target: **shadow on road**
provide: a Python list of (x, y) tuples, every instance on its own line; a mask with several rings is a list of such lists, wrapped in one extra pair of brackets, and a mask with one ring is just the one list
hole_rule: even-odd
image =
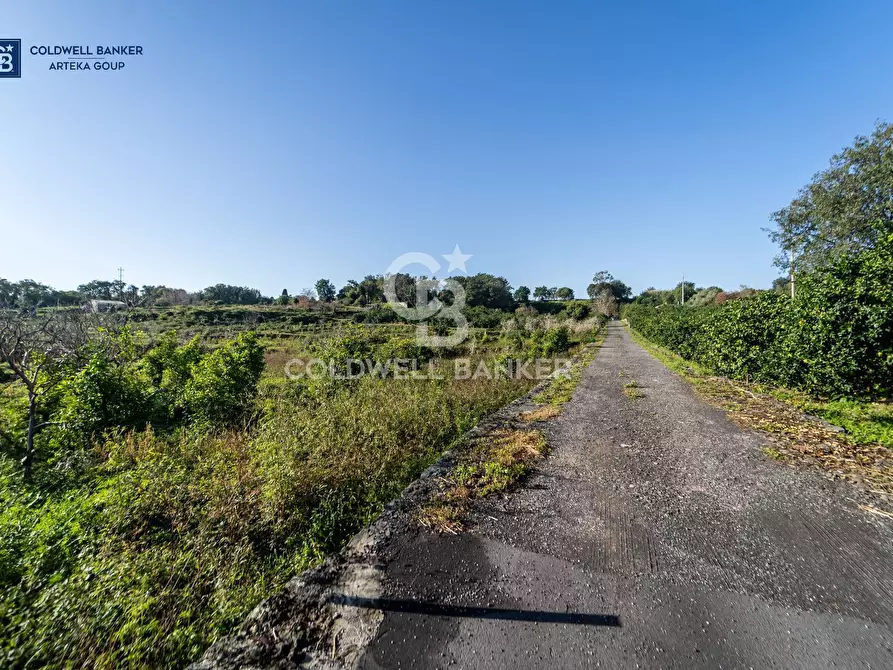
[(395, 612), (451, 617), (528, 621), (550, 623), (557, 623), (596, 626), (621, 627), (620, 617), (614, 615), (567, 612), (556, 612), (443, 605), (434, 603), (405, 600), (343, 596), (338, 595), (331, 598), (331, 602), (335, 604)]

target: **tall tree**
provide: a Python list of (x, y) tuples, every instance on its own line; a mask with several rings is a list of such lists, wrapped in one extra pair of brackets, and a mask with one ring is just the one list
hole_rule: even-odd
[(201, 292), (201, 299), (207, 302), (223, 304), (257, 304), (265, 300), (259, 290), (252, 288), (221, 284), (208, 287)]
[(482, 306), (499, 309), (507, 309), (511, 307), (513, 300), (511, 286), (505, 278), (496, 276), (486, 273), (480, 273), (467, 277), (458, 276), (454, 279), (462, 285), (466, 293), (466, 305), (471, 306)]
[(603, 270), (595, 273), (592, 282), (587, 288), (587, 294), (591, 299), (596, 300), (603, 294), (609, 294), (619, 303), (629, 302), (632, 291), (630, 287), (620, 280), (614, 278), (610, 272)]
[(326, 302), (331, 302), (335, 299), (336, 291), (334, 284), (330, 280), (322, 278), (318, 280), (315, 285), (316, 294), (321, 301)]
[(793, 256), (795, 269), (809, 270), (823, 267), (839, 256), (874, 246), (878, 239), (893, 230), (893, 124), (878, 123), (871, 135), (856, 137), (852, 146), (833, 156), (827, 169), (817, 173), (809, 184), (802, 188), (790, 204), (770, 216), (776, 228), (766, 231), (781, 250), (775, 261), (778, 267), (788, 270)]
[(530, 288), (522, 285), (517, 288), (514, 293), (513, 297), (516, 302), (524, 303), (529, 301), (531, 293)]

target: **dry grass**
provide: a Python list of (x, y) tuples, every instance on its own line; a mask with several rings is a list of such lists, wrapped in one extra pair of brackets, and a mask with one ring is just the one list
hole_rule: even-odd
[(530, 422), (545, 421), (560, 415), (561, 409), (553, 405), (544, 405), (534, 410), (521, 412), (518, 417), (521, 421), (529, 423)]
[(631, 331), (634, 339), (675, 372), (691, 383), (699, 396), (707, 402), (726, 411), (730, 419), (741, 427), (760, 431), (772, 442), (762, 451), (774, 460), (807, 465), (820, 468), (833, 479), (842, 479), (852, 482), (868, 492), (882, 496), (881, 506), (893, 510), (893, 451), (879, 443), (859, 443), (825, 423), (806, 414), (796, 407), (766, 393), (753, 384), (712, 376), (701, 368), (668, 351), (654, 345)]
[(874, 492), (893, 494), (893, 456), (889, 449), (879, 444), (854, 444), (843, 434), (805, 414), (800, 410), (767, 394), (754, 391), (750, 385), (715, 377), (699, 378), (694, 385), (701, 397), (726, 411), (732, 421), (743, 427), (759, 430), (767, 435), (774, 443), (766, 452), (775, 460), (798, 461), (820, 467), (834, 478), (845, 479)]
[[(502, 427), (477, 438), (462, 451), (458, 464), (448, 476), (442, 479), (440, 491), (418, 511), (417, 517), (418, 523), (441, 532), (457, 533), (463, 530), (463, 519), (474, 500), (508, 490), (530, 471), (534, 463), (545, 455), (547, 446), (544, 435), (537, 430)], [(546, 421), (559, 415), (563, 404), (570, 400), (586, 366), (593, 360), (604, 337), (602, 332), (593, 344), (585, 348), (574, 363), (561, 374), (557, 375), (543, 391), (533, 399), (542, 406), (517, 414), (520, 425)]]
[(546, 443), (543, 435), (538, 431), (506, 429), (499, 429), (490, 434), (476, 439), (463, 454), (459, 463), (450, 475), (442, 480), (442, 490), (418, 511), (417, 520), (422, 525), (440, 532), (458, 533), (464, 529), (463, 520), (471, 504), (475, 500), (506, 491), (518, 482), (545, 453)]

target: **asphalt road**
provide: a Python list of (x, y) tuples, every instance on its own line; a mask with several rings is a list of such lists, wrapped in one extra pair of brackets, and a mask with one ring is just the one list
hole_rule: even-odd
[[(554, 668), (597, 667), (824, 668), (893, 668), (893, 523), (864, 514), (849, 497), (848, 485), (767, 459), (760, 436), (737, 427), (697, 398), (686, 384), (634, 343), (622, 327), (611, 325), (605, 343), (562, 415), (548, 424), (547, 434), (553, 450), (519, 491), (476, 507), (471, 530), (458, 536), (440, 535), (421, 529), (392, 538), (381, 557), (384, 574), (379, 597), (351, 602), (358, 607), (384, 610), (384, 617), (359, 660), (360, 668)], [(626, 398), (622, 386), (633, 379), (642, 387), (643, 398)]]

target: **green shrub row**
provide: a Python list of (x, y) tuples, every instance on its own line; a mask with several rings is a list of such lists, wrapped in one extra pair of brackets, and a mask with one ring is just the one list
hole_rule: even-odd
[(795, 297), (769, 292), (707, 308), (629, 306), (624, 314), (632, 328), (648, 339), (716, 372), (733, 378), (777, 384), (825, 398), (857, 397), (870, 399), (889, 398), (893, 392), (893, 238), (892, 234), (870, 250), (838, 259), (826, 268), (798, 278)]

